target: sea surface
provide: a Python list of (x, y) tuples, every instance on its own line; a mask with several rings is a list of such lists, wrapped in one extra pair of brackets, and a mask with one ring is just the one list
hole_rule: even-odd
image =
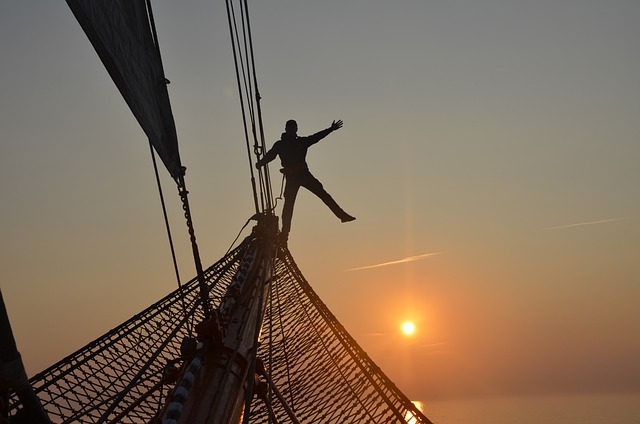
[(422, 408), (426, 416), (435, 424), (640, 424), (640, 393), (635, 394), (579, 395), (540, 396), (435, 400), (415, 402), (418, 406)]

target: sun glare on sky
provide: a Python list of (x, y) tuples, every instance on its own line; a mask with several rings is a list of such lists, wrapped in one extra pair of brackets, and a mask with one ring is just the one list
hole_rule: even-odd
[[(405, 412), (405, 419), (408, 424), (414, 424), (418, 422), (418, 420), (414, 414), (410, 411)], [(424, 405), (422, 402), (418, 401), (412, 401), (412, 402), (420, 412), (424, 412)]]
[(412, 322), (408, 321), (402, 324), (402, 332), (406, 335), (412, 335), (415, 331), (415, 326)]

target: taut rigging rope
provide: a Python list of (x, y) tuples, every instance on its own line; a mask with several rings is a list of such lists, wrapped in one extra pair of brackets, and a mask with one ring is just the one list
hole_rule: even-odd
[[(226, 0), (227, 14), (235, 67), (237, 86), (240, 100), (249, 166), (256, 213), (273, 211), (273, 202), (269, 174), (266, 167), (258, 172), (259, 186), (259, 193), (256, 184), (253, 166), (254, 162), (251, 152), (251, 144), (249, 138), (248, 118), (251, 125), (251, 135), (253, 139), (253, 152), (258, 160), (265, 151), (265, 144), (260, 103), (261, 99), (258, 88), (247, 1), (239, 1), (240, 7), (240, 17), (238, 18), (232, 0)], [(239, 29), (238, 20), (241, 22), (241, 30)]]
[[(201, 260), (195, 234), (188, 198), (188, 192), (186, 188), (186, 184), (184, 178), (186, 168), (181, 165), (180, 175), (174, 178), (177, 184), (179, 195), (181, 199), (191, 244), (193, 257), (199, 284), (203, 311), (206, 317), (210, 315), (209, 304), (207, 300), (208, 294), (208, 289), (205, 282)], [(146, 5), (149, 18), (149, 22), (152, 33), (154, 44), (161, 68), (163, 83), (168, 83), (162, 66), (162, 62), (155, 23), (152, 11), (150, 0), (146, 0)]]
[[(178, 265), (174, 245), (170, 226), (165, 202), (156, 160), (153, 146), (150, 141), (150, 149), (154, 170), (160, 198), (169, 243), (176, 277), (179, 290), (181, 295), (180, 298), (184, 314), (187, 316), (187, 310), (184, 298), (183, 290)], [(189, 337), (192, 337), (192, 330), (191, 325), (187, 325)]]

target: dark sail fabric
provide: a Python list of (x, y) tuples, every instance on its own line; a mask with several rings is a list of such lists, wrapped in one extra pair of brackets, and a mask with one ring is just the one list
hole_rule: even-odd
[(165, 78), (159, 52), (151, 30), (149, 13), (145, 0), (66, 0), (68, 4), (99, 56), (119, 90), (171, 175), (176, 181), (181, 173), (176, 131), (166, 86), (167, 82)]

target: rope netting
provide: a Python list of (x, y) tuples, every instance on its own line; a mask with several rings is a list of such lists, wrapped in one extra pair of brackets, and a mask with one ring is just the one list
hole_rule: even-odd
[[(286, 248), (278, 248), (275, 275), (267, 302), (258, 352), (273, 385), (283, 396), (278, 400), (269, 390), (269, 403), (254, 397), (251, 407), (249, 423), (291, 422), (284, 408), (290, 408), (300, 423), (431, 423), (384, 374), (358, 345), (320, 299), (303, 276)], [(186, 308), (181, 307), (180, 290), (175, 291), (113, 330), (29, 380), (52, 422), (79, 423), (121, 422), (134, 423), (150, 422), (162, 407), (172, 386), (160, 384), (165, 366), (180, 357), (180, 346), (191, 322), (204, 319), (196, 278), (181, 287)], [(212, 309), (218, 309), (250, 243), (250, 238), (205, 271)], [(14, 395), (9, 404), (12, 416), (20, 406)]]
[[(30, 379), (30, 383), (52, 421), (66, 423), (92, 423), (111, 422), (124, 412), (121, 422), (136, 423), (146, 423), (153, 417), (164, 402), (168, 386), (157, 386), (161, 380), (165, 365), (179, 357), (181, 341), (187, 335), (190, 321), (198, 322), (203, 319), (198, 279), (194, 278), (183, 286), (114, 329)], [(239, 257), (243, 252), (245, 245), (241, 245), (205, 271), (205, 278), (210, 289), (211, 304), (219, 303), (236, 271)], [(10, 415), (16, 414), (21, 406), (15, 394), (10, 398)], [(187, 305), (183, 309), (181, 297)], [(127, 412), (133, 404), (137, 406)]]
[[(262, 329), (262, 342), (258, 351), (276, 388), (280, 391), (300, 422), (309, 423), (424, 423), (430, 422), (378, 367), (360, 347), (317, 295), (298, 268), (288, 250), (280, 249), (276, 266), (276, 278), (272, 288)], [(254, 401), (251, 416), (251, 423), (270, 423), (266, 403)], [(288, 422), (284, 407), (275, 398), (270, 403), (279, 422)]]

